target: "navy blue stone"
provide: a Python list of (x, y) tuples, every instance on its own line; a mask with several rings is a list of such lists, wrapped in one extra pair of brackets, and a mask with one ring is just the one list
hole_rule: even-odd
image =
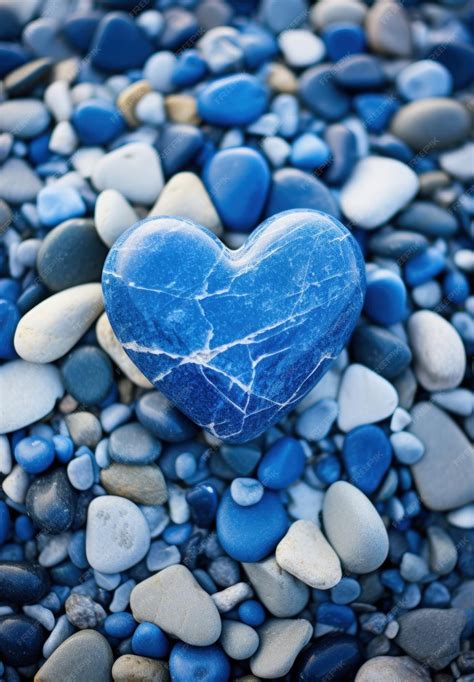
[(178, 88), (183, 88), (191, 86), (203, 79), (207, 72), (207, 66), (205, 61), (197, 50), (193, 49), (186, 49), (178, 57), (172, 76), (172, 83)]
[(28, 514), (35, 524), (43, 531), (50, 534), (59, 534), (69, 529), (73, 522), (76, 508), (76, 495), (63, 469), (58, 469), (52, 472), (36, 478), (28, 490), (25, 503)]
[(169, 662), (170, 670), (170, 674), (173, 682), (227, 682), (230, 678), (231, 669), (229, 659), (223, 651), (220, 646), (216, 645), (199, 647), (188, 645), (182, 642), (178, 642), (172, 649)]
[(294, 678), (297, 682), (336, 682), (347, 682), (354, 678), (363, 661), (361, 647), (355, 638), (345, 634), (330, 634), (319, 638), (302, 652), (295, 663)]
[(18, 299), (17, 303), (19, 311), (23, 315), (47, 297), (50, 293), (45, 285), (42, 282), (36, 281), (26, 288)]
[(340, 22), (342, 23), (332, 23), (322, 32), (322, 37), (326, 47), (327, 55), (332, 62), (336, 62), (350, 55), (364, 52), (366, 45), (365, 34), (362, 28), (356, 24)]
[(341, 186), (348, 179), (358, 159), (357, 144), (357, 140), (353, 132), (343, 125), (339, 124), (334, 124), (327, 127), (325, 131), (325, 140), (331, 151), (331, 158), (329, 167), (324, 169), (323, 177), (325, 182), (331, 185)]
[(91, 49), (91, 64), (102, 71), (114, 73), (141, 67), (153, 52), (153, 47), (146, 33), (127, 14), (120, 12), (110, 12), (102, 19), (96, 31)]
[(255, 76), (243, 73), (236, 74), (217, 79), (204, 87), (198, 95), (198, 113), (204, 121), (215, 125), (227, 127), (248, 125), (260, 117), (265, 111), (267, 107), (267, 90)]
[(164, 172), (167, 176), (171, 176), (183, 169), (193, 161), (202, 147), (204, 139), (201, 130), (194, 126), (183, 124), (167, 125), (163, 130), (155, 146), (159, 152)]
[(55, 566), (50, 569), (50, 573), (51, 579), (55, 584), (63, 586), (74, 587), (80, 583), (84, 575), (84, 570), (76, 566), (70, 561), (66, 561)]
[(373, 425), (363, 425), (352, 430), (345, 436), (343, 446), (343, 458), (349, 481), (356, 486), (366, 494), (371, 494), (377, 489), (391, 464), (392, 452), (390, 441), (380, 427)]
[(227, 490), (220, 503), (217, 514), (216, 526), (219, 543), (228, 555), (237, 561), (252, 562), (260, 561), (272, 553), (278, 543), (288, 529), (289, 521), (284, 507), (277, 493), (266, 491), (260, 501), (254, 505), (245, 507), (237, 504), (232, 498), (229, 490)]
[(230, 230), (245, 232), (252, 230), (259, 222), (269, 189), (271, 178), (267, 163), (263, 157), (258, 151), (245, 147), (236, 147), (221, 151), (214, 155), (204, 170), (203, 179), (214, 204), (225, 226)]
[(353, 103), (356, 111), (359, 117), (369, 132), (378, 134), (386, 129), (391, 119), (399, 107), (398, 103), (392, 96), (378, 93), (365, 93), (359, 95), (354, 98)]
[(338, 85), (335, 78), (334, 71), (331, 66), (325, 65), (319, 65), (306, 70), (300, 79), (300, 95), (303, 101), (312, 112), (326, 120), (331, 121), (336, 121), (347, 115), (350, 109), (350, 99), (347, 95)]
[(46, 639), (47, 633), (45, 629), (35, 620), (24, 615), (14, 614), (0, 616), (0, 658), (7, 666), (22, 667), (32, 665), (41, 659), (43, 645)]
[(159, 41), (160, 49), (173, 51), (178, 49), (186, 43), (189, 47), (189, 44), (196, 41), (200, 36), (198, 22), (194, 14), (176, 6), (166, 11), (163, 16), (165, 21), (164, 28), (159, 37)]
[(20, 37), (22, 28), (19, 20), (14, 11), (8, 7), (1, 6), (0, 9), (0, 40), (13, 41)]
[(300, 478), (303, 472), (306, 460), (305, 452), (299, 440), (289, 437), (283, 437), (275, 442), (261, 460), (258, 469), (258, 478), (265, 487), (270, 489), (277, 490), (284, 489)]
[(446, 261), (445, 257), (439, 250), (434, 247), (429, 248), (409, 259), (405, 266), (404, 273), (406, 283), (410, 286), (414, 287), (429, 281), (441, 273), (446, 268)]
[(380, 63), (378, 59), (371, 55), (360, 54), (349, 56), (340, 63), (334, 71), (336, 80), (340, 86), (349, 91), (369, 91), (380, 88), (385, 84), (385, 77)]
[(374, 254), (403, 262), (407, 258), (407, 254), (411, 257), (420, 253), (426, 249), (428, 245), (428, 241), (426, 237), (415, 232), (400, 230), (394, 230), (392, 231), (382, 231), (376, 234), (370, 239), (369, 248)]
[(9, 604), (22, 605), (36, 603), (46, 594), (49, 588), (49, 579), (47, 570), (39, 565), (33, 564), (26, 562), (4, 561), (0, 561), (0, 592), (2, 601)]
[(28, 55), (22, 46), (14, 43), (4, 42), (0, 42), (0, 78), (26, 63), (28, 59)]
[(474, 46), (465, 43), (449, 41), (433, 45), (425, 58), (434, 60), (444, 65), (451, 74), (453, 81), (454, 90), (462, 89), (470, 85), (474, 79)]
[(307, 210), (286, 212), (264, 222), (251, 236), (239, 251), (230, 252), (215, 235), (185, 219), (161, 217), (144, 220), (118, 239), (111, 250), (104, 267), (103, 286), (106, 309), (114, 331), (131, 359), (162, 393), (194, 421), (221, 439), (239, 443), (250, 440), (281, 419), (318, 381), (344, 346), (359, 316), (365, 291), (364, 262), (354, 239), (341, 223), (327, 215)]
[(212, 526), (217, 510), (218, 499), (216, 491), (214, 487), (207, 483), (202, 483), (189, 490), (186, 495), (186, 498), (191, 511), (191, 515), (196, 525), (201, 528), (206, 528)]
[(97, 405), (105, 399), (113, 383), (113, 369), (111, 361), (103, 351), (95, 346), (86, 345), (73, 350), (63, 364), (62, 371), (65, 388), (79, 403), (86, 405)]
[(61, 32), (66, 41), (76, 50), (85, 55), (89, 50), (96, 30), (103, 15), (98, 12), (85, 12), (71, 15), (67, 18), (62, 26)]
[(9, 535), (11, 527), (11, 523), (10, 519), (9, 508), (3, 500), (0, 500), (0, 546), (5, 543)]
[(433, 202), (421, 200), (414, 202), (397, 216), (396, 225), (403, 229), (413, 229), (430, 237), (439, 237), (448, 239), (454, 235), (458, 229), (458, 223), (451, 210), (444, 209)]
[(380, 327), (368, 325), (361, 325), (355, 331), (352, 337), (351, 346), (354, 361), (365, 365), (387, 379), (392, 379), (400, 375), (411, 363), (412, 356), (409, 346), (400, 338), (388, 330)]
[(185, 416), (163, 395), (158, 392), (154, 391), (145, 394), (139, 399), (136, 405), (136, 416), (140, 423), (149, 431), (160, 439), (169, 442), (183, 442), (193, 437), (196, 432), (196, 426)]
[(15, 358), (17, 355), (13, 344), (13, 340), (16, 328), (20, 318), (19, 310), (14, 302), (4, 299), (0, 299), (0, 359), (6, 360)]
[(371, 140), (371, 147), (373, 151), (383, 156), (387, 156), (409, 164), (413, 166), (413, 162), (417, 160), (413, 156), (413, 151), (403, 142), (398, 138), (389, 133), (385, 133), (377, 137), (373, 137)]
[(125, 122), (121, 114), (116, 108), (113, 103), (106, 100), (94, 99), (81, 102), (74, 111), (71, 122), (83, 145), (104, 145), (112, 141), (125, 130)]
[(293, 168), (283, 168), (274, 172), (265, 214), (268, 218), (283, 211), (294, 209), (310, 209), (323, 212), (338, 218), (340, 214), (338, 204), (329, 189), (313, 175), (301, 170)]

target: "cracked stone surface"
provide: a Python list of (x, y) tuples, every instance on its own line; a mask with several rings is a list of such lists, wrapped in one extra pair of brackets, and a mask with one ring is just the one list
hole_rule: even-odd
[(108, 256), (103, 273), (103, 286), (106, 310), (115, 333), (130, 358), (149, 380), (195, 422), (222, 440), (242, 442), (252, 439), (283, 417), (321, 378), (341, 351), (359, 316), (365, 292), (364, 263), (357, 244), (351, 234), (335, 219), (317, 211), (302, 210), (281, 213), (264, 222), (238, 251), (230, 251), (208, 230), (185, 219), (162, 217), (149, 219), (137, 224), (118, 239)]

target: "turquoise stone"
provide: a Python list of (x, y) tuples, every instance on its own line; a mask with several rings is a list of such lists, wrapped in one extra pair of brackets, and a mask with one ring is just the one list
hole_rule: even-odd
[(179, 409), (199, 425), (222, 440), (237, 443), (253, 439), (282, 418), (321, 378), (345, 345), (359, 317), (365, 294), (364, 262), (355, 239), (337, 219), (317, 211), (297, 210), (280, 213), (262, 223), (239, 250), (231, 251), (210, 231), (185, 219), (169, 217), (154, 217), (134, 225), (117, 240), (109, 253), (103, 272), (103, 287), (106, 310), (114, 331), (132, 361)]

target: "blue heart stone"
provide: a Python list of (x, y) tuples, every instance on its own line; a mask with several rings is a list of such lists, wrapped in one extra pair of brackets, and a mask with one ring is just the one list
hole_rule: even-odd
[(355, 239), (337, 219), (316, 211), (300, 210), (281, 213), (270, 218), (255, 230), (241, 249), (231, 252), (207, 229), (181, 218), (157, 217), (145, 220), (132, 227), (118, 239), (109, 253), (103, 272), (103, 286), (106, 310), (114, 331), (132, 361), (180, 410), (220, 439), (236, 443), (250, 440), (281, 419), (316, 384), (342, 349), (359, 317), (365, 293), (364, 262)]

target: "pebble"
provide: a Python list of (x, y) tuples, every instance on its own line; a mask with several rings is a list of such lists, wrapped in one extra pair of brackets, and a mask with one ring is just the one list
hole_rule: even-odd
[(274, 556), (259, 562), (241, 564), (252, 586), (263, 604), (273, 616), (280, 618), (286, 618), (297, 615), (307, 604), (309, 597), (309, 590), (307, 586), (279, 567)]
[(133, 590), (131, 596), (131, 608), (134, 618), (140, 622), (145, 621), (155, 623), (167, 633), (177, 638), (189, 645), (203, 647), (213, 644), (221, 635), (221, 621), (219, 613), (211, 598), (199, 585), (188, 569), (182, 565), (177, 565), (166, 568), (150, 578), (139, 583)]
[(65, 606), (66, 615), (70, 623), (79, 629), (95, 628), (100, 625), (105, 618), (106, 614), (103, 608), (93, 600), (90, 596), (78, 593), (73, 593), (66, 599)]
[(386, 379), (392, 380), (401, 375), (409, 366), (412, 360), (412, 354), (407, 343), (387, 329), (373, 325), (360, 325), (355, 331), (351, 340), (351, 349), (356, 362), (364, 365)]
[(110, 677), (113, 661), (112, 649), (104, 636), (96, 630), (85, 629), (70, 636), (56, 648), (36, 674), (35, 679), (39, 682), (51, 682), (65, 677), (72, 682), (78, 682), (84, 679), (90, 680), (90, 682), (102, 682)]
[(258, 629), (260, 644), (257, 651), (250, 661), (250, 669), (255, 676), (264, 679), (274, 679), (284, 676), (290, 671), (297, 656), (310, 640), (313, 634), (313, 628), (308, 620), (302, 619), (270, 619)]
[(390, 440), (395, 456), (400, 463), (407, 465), (415, 464), (423, 457), (425, 449), (423, 444), (417, 437), (410, 433), (403, 431), (391, 435)]
[(19, 667), (23, 667), (31, 665), (35, 663), (40, 659), (46, 631), (38, 622), (26, 616), (18, 614), (7, 614), (0, 616), (0, 655), (4, 663), (9, 666)]
[(469, 127), (469, 115), (463, 105), (455, 100), (441, 97), (433, 97), (419, 100), (407, 104), (398, 111), (391, 123), (391, 132), (405, 142), (416, 151), (427, 151), (442, 150), (456, 145), (465, 141), (468, 135)]
[(440, 155), (440, 165), (445, 171), (459, 180), (465, 182), (469, 182), (474, 176), (474, 164), (473, 160), (474, 150), (474, 143), (468, 142), (455, 150), (447, 151)]
[(299, 675), (302, 680), (307, 679), (316, 682), (324, 682), (330, 675), (332, 682), (343, 682), (354, 677), (362, 661), (362, 656), (360, 646), (355, 638), (345, 634), (329, 634), (319, 638), (307, 648), (298, 659), (295, 672)]
[(88, 561), (93, 569), (106, 573), (114, 573), (126, 570), (143, 559), (148, 551), (150, 542), (148, 525), (141, 511), (132, 501), (113, 495), (94, 498), (89, 505), (87, 519), (86, 542), (86, 552)]
[(90, 489), (93, 486), (95, 477), (94, 467), (92, 459), (87, 453), (71, 460), (67, 467), (67, 473), (69, 481), (74, 488), (82, 491)]
[(121, 193), (115, 189), (107, 189), (99, 193), (96, 201), (94, 218), (96, 230), (103, 243), (110, 247), (123, 232), (139, 220), (137, 213)]
[(430, 526), (427, 530), (429, 549), (429, 563), (431, 570), (440, 575), (448, 575), (455, 568), (458, 558), (458, 553), (455, 544), (447, 532), (438, 526)]
[(404, 99), (408, 101), (435, 97), (446, 97), (451, 93), (452, 85), (452, 78), (450, 72), (442, 64), (432, 60), (420, 60), (403, 68), (397, 76), (396, 81), (397, 90)]
[[(263, 114), (267, 105), (267, 94), (263, 86), (253, 75), (241, 73), (217, 79), (203, 88), (198, 97), (198, 114), (205, 121), (214, 125), (227, 127), (236, 126), (244, 126), (253, 122)], [(225, 105), (232, 101), (233, 107)], [(1, 128), (1, 108), (0, 110), (0, 130)]]
[(17, 99), (9, 101), (0, 102), (0, 132), (4, 132), (11, 133), (22, 139), (29, 139), (39, 136), (47, 127), (50, 120), (50, 115), (44, 104), (40, 101), (35, 99)]
[(94, 66), (103, 71), (114, 73), (143, 66), (144, 62), (152, 54), (152, 46), (145, 32), (133, 21), (132, 17), (124, 13), (111, 12), (102, 18), (95, 33), (91, 49), (91, 61)]
[(219, 592), (212, 594), (212, 598), (220, 614), (221, 613), (226, 613), (233, 610), (241, 602), (250, 598), (253, 594), (251, 587), (247, 583), (239, 582)]
[(14, 451), (15, 460), (27, 473), (34, 474), (41, 473), (50, 467), (54, 460), (55, 452), (54, 447), (52, 442), (41, 437), (30, 437), (22, 438), (16, 445)]
[(300, 29), (289, 29), (281, 32), (278, 39), (279, 45), (285, 60), (288, 65), (296, 68), (305, 68), (322, 61), (325, 53), (325, 47), (322, 40), (308, 30)]
[[(21, 159), (11, 158), (5, 161), (0, 168), (0, 199), (13, 204), (22, 204), (29, 201), (34, 201), (38, 193), (42, 187), (42, 182), (38, 176), (28, 163)], [(2, 219), (2, 224), (7, 221)]]
[(121, 656), (115, 660), (112, 669), (112, 675), (114, 682), (147, 682), (152, 679), (155, 682), (168, 682), (169, 676), (166, 664), (161, 661), (155, 660), (149, 657), (127, 654)]
[(367, 11), (366, 22), (367, 40), (370, 46), (376, 53), (390, 57), (406, 58), (411, 56), (413, 47), (412, 40), (412, 30), (406, 13), (403, 7), (397, 4), (390, 3), (383, 0), (379, 0)]
[(108, 356), (101, 350), (94, 346), (83, 346), (72, 351), (63, 364), (62, 370), (65, 387), (69, 394), (80, 403), (84, 405), (93, 405), (101, 403), (107, 396), (112, 386), (113, 380), (113, 368)]
[(136, 385), (145, 388), (151, 388), (151, 384), (148, 380), (132, 362), (126, 354), (115, 335), (105, 312), (98, 319), (95, 330), (99, 344), (102, 348), (120, 369), (126, 377)]
[(137, 503), (149, 505), (163, 504), (169, 499), (165, 480), (159, 467), (153, 464), (146, 465), (113, 463), (110, 467), (101, 470), (100, 479), (103, 486), (109, 494), (124, 497)]
[(180, 642), (173, 647), (169, 661), (171, 678), (177, 682), (186, 682), (190, 679), (196, 679), (196, 677), (202, 677), (200, 679), (226, 682), (229, 680), (230, 670), (230, 664), (226, 656), (220, 647), (216, 646), (189, 646)]
[(375, 372), (359, 364), (352, 364), (347, 369), (342, 378), (338, 397), (339, 407), (338, 426), (345, 432), (362, 425), (379, 422), (391, 416), (398, 405), (398, 395), (392, 384)]
[(69, 434), (75, 445), (82, 445), (90, 447), (96, 447), (102, 436), (102, 431), (100, 423), (96, 416), (89, 412), (74, 412), (65, 417), (66, 426)]
[(338, 481), (330, 486), (325, 495), (323, 509), (323, 515), (324, 529), (330, 544), (335, 550), (345, 568), (353, 573), (368, 573), (379, 567), (386, 559), (389, 545), (387, 533), (382, 520), (377, 511), (370, 501), (358, 488), (344, 481)]
[(259, 645), (259, 637), (255, 629), (243, 623), (236, 621), (228, 620), (222, 622), (222, 633), (219, 641), (225, 653), (231, 658), (235, 660), (244, 660), (250, 658), (256, 651)]
[(275, 442), (261, 459), (258, 466), (258, 478), (265, 487), (274, 490), (283, 490), (300, 478), (303, 472), (306, 460), (306, 455), (303, 447), (299, 441), (290, 437), (283, 437)]
[(331, 193), (325, 185), (315, 177), (299, 169), (293, 168), (283, 168), (274, 172), (267, 203), (266, 210), (267, 217), (286, 210), (306, 208), (323, 212), (339, 218), (339, 208)]
[(42, 567), (36, 564), (31, 564), (27, 562), (0, 561), (0, 587), (2, 594), (2, 600), (10, 604), (21, 605), (35, 603), (39, 601), (48, 591), (50, 583), (47, 571)]
[(365, 662), (359, 670), (355, 678), (355, 682), (429, 682), (430, 678), (429, 674), (423, 666), (408, 656), (399, 656), (395, 657), (387, 656), (378, 656)]
[(351, 430), (344, 438), (342, 456), (349, 481), (367, 495), (372, 494), (378, 488), (385, 476), (391, 464), (392, 458), (391, 442), (380, 427), (371, 424), (361, 426)]
[(124, 464), (148, 464), (155, 461), (159, 456), (161, 452), (161, 443), (148, 432), (140, 423), (133, 422), (124, 425), (114, 430), (109, 439), (108, 446), (108, 451), (111, 458), (115, 461)]
[(63, 469), (57, 469), (52, 472), (36, 478), (29, 488), (25, 501), (27, 511), (35, 525), (45, 532), (51, 534), (59, 534), (69, 529), (74, 520), (76, 504), (76, 498), (73, 490), (69, 483), (66, 473)]
[(286, 534), (276, 548), (276, 561), (280, 567), (310, 587), (323, 590), (331, 589), (341, 580), (342, 574), (339, 559), (316, 524), (311, 521), (299, 520), (292, 524)]
[(262, 499), (264, 492), (264, 488), (262, 484), (255, 479), (247, 478), (237, 478), (232, 481), (230, 489), (232, 499), (237, 505), (245, 507), (255, 505)]

